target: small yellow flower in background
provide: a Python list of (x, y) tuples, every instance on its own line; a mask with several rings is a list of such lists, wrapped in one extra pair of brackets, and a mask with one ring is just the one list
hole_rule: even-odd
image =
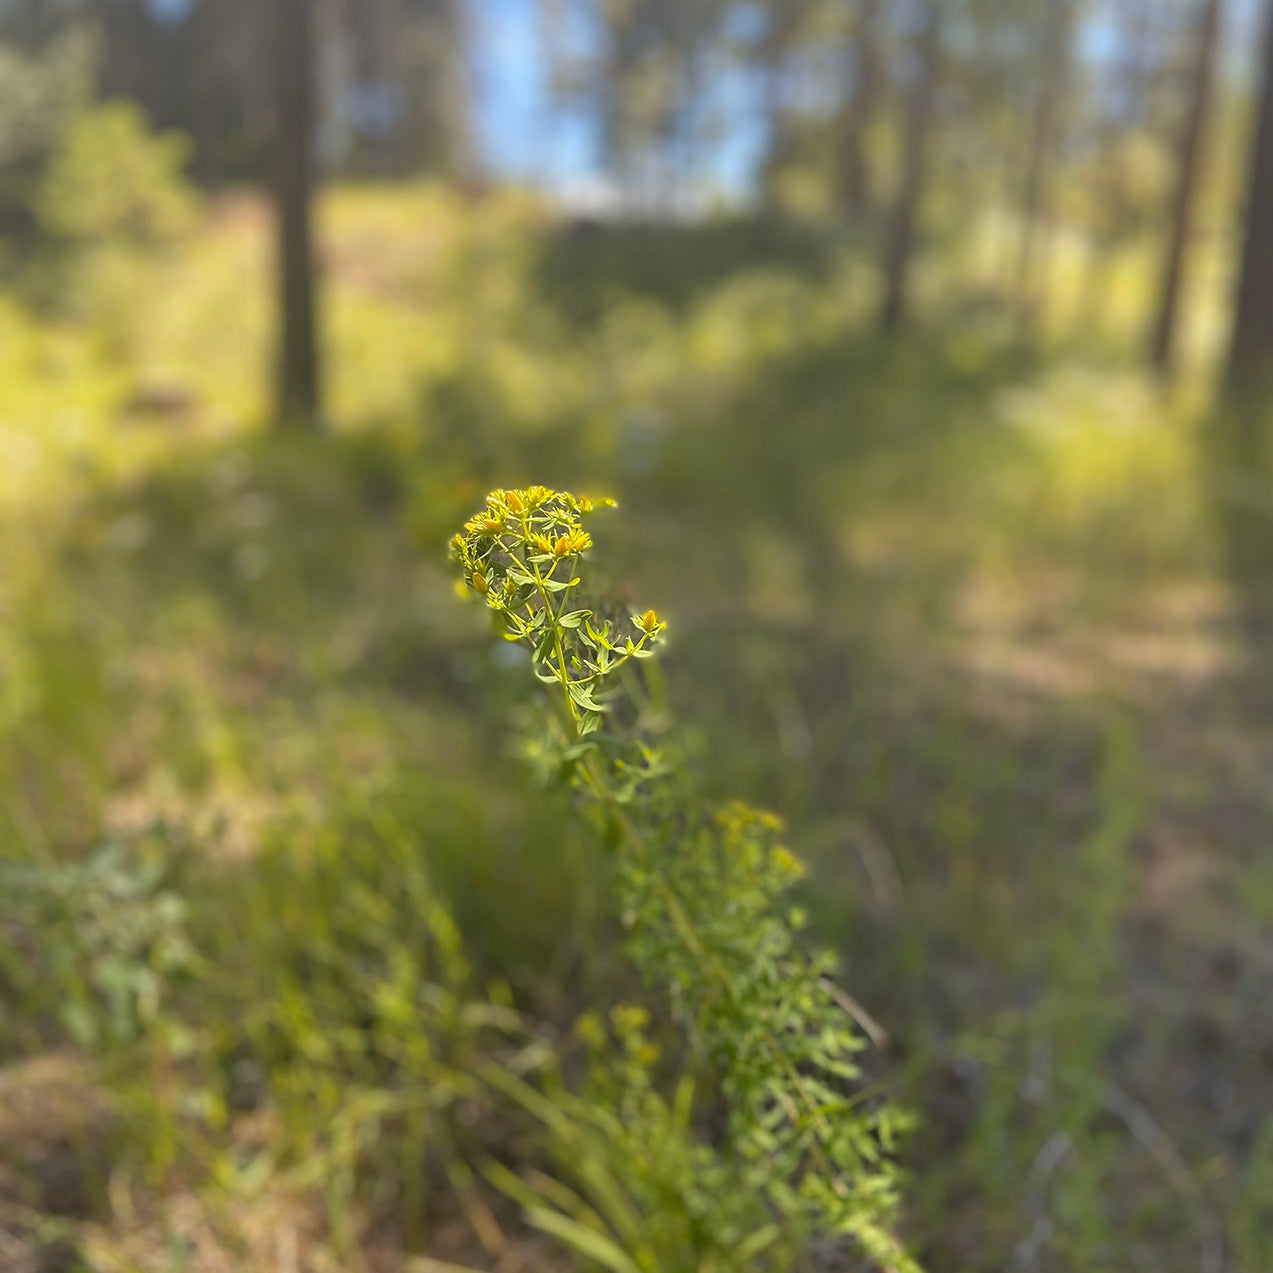
[(503, 519), (493, 515), (489, 515), (479, 519), (479, 529), (486, 534), (498, 534), (504, 530), (505, 524)]
[(485, 595), (488, 590), (488, 582), (483, 572), (479, 570), (475, 570), (472, 575), (472, 588), (480, 595)]
[(642, 1031), (648, 1027), (651, 1016), (646, 1009), (638, 1005), (628, 1004), (620, 1004), (611, 1009), (611, 1021), (616, 1034), (621, 1038), (628, 1037)]
[(548, 554), (553, 551), (553, 543), (546, 535), (536, 532), (530, 536), (530, 544), (541, 553)]
[(575, 1031), (579, 1038), (589, 1047), (600, 1048), (606, 1041), (605, 1028), (595, 1012), (585, 1012), (578, 1020), (575, 1025)]
[(773, 859), (775, 863), (784, 873), (796, 877), (802, 877), (805, 873), (805, 865), (785, 847), (779, 846), (773, 850)]
[(648, 635), (652, 634), (664, 626), (659, 619), (655, 611), (651, 609), (635, 620), (636, 626)]
[(537, 507), (549, 498), (550, 494), (547, 488), (541, 485), (536, 485), (529, 488), (522, 493), (527, 507), (532, 509)]
[(504, 492), (504, 499), (508, 507), (515, 512), (520, 512), (525, 511), (526, 506), (519, 492), (512, 490), (508, 490)]
[(566, 535), (562, 535), (553, 543), (552, 548), (553, 555), (560, 558), (565, 556), (569, 551), (569, 540)]

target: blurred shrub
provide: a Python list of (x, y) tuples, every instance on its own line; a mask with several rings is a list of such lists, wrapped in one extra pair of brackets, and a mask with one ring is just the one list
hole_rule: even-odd
[(46, 166), (70, 122), (83, 107), (90, 94), (94, 55), (92, 37), (83, 29), (71, 28), (49, 42), (39, 55), (0, 42), (0, 233), (14, 233), (31, 228), (33, 195)]
[(181, 135), (149, 132), (143, 113), (129, 102), (100, 104), (76, 117), (61, 136), (34, 192), (32, 208), (46, 250), (33, 254), (22, 278), (29, 298), (36, 305), (86, 325), (91, 324), (113, 358), (129, 358), (138, 353), (151, 324), (144, 320), (135, 297), (148, 275), (166, 256), (163, 250), (176, 242), (193, 223), (196, 199), (182, 172), (189, 146)]
[(192, 954), (183, 929), (188, 906), (165, 882), (167, 867), (162, 845), (107, 843), (78, 863), (0, 862), (0, 889), (6, 897), (6, 918), (28, 957), (20, 960), (0, 959), (0, 968), (12, 978), (26, 1003), (55, 1009), (58, 1021), (72, 1039), (83, 1046), (132, 1042), (157, 1020), (171, 980), (187, 967)]
[(178, 134), (154, 134), (148, 130), (143, 113), (134, 103), (121, 101), (100, 105), (80, 116), (62, 136), (41, 183), (35, 206), (40, 227), (53, 238), (83, 247), (111, 242), (147, 247), (163, 243), (191, 225), (194, 197), (182, 174), (189, 152), (189, 142)]
[(836, 241), (802, 225), (761, 216), (712, 219), (702, 224), (633, 223), (609, 225), (583, 220), (574, 222), (545, 240), (536, 266), (537, 282), (545, 298), (571, 322), (587, 325), (614, 302), (627, 296), (653, 300), (675, 312), (685, 310), (690, 304), (740, 272), (761, 269), (789, 272), (805, 279), (821, 278), (831, 262)]

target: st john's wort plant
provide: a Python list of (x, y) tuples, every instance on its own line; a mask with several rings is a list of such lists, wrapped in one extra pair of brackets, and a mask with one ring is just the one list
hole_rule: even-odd
[[(908, 1116), (863, 1091), (858, 1055), (864, 1046), (836, 982), (836, 960), (803, 940), (803, 916), (788, 896), (802, 866), (780, 843), (777, 819), (738, 803), (717, 810), (702, 807), (641, 729), (642, 678), (633, 673), (659, 650), (668, 625), (651, 609), (615, 616), (586, 587), (584, 562), (594, 543), (584, 520), (606, 503), (537, 487), (493, 492), (450, 545), (467, 587), (487, 604), (499, 634), (529, 651), (531, 670), (546, 689), (553, 714), (538, 748), (596, 812), (616, 853), (612, 905), (627, 934), (627, 952), (663, 1015), (681, 1034), (681, 1063), (668, 1067), (638, 1021), (620, 1011), (613, 1036), (585, 1024), (594, 1058), (584, 1092), (570, 1098), (577, 1117), (564, 1123), (562, 1105), (537, 1105), (529, 1087), (517, 1089), (566, 1149), (559, 1157), (581, 1192), (556, 1181), (527, 1202), (529, 1217), (609, 1269), (640, 1273), (793, 1268), (809, 1245), (846, 1240), (881, 1269), (910, 1272), (915, 1266), (894, 1233), (900, 1179), (891, 1155)], [(609, 1167), (597, 1165), (604, 1145)]]

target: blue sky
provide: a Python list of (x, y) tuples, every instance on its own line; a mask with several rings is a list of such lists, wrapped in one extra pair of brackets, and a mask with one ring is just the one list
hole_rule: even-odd
[[(538, 16), (538, 0), (468, 0), (472, 38), (470, 73), (475, 99), (477, 144), (485, 168), (504, 177), (555, 185), (586, 182), (601, 177), (592, 123), (582, 113), (555, 105), (543, 74), (546, 61)], [(713, 104), (716, 116), (728, 121), (711, 153), (710, 176), (716, 186), (733, 191), (746, 186), (763, 142), (754, 107), (754, 87), (736, 81), (723, 87), (720, 100)], [(1243, 78), (1251, 74), (1261, 0), (1229, 0), (1226, 9), (1226, 70)], [(1107, 0), (1094, 0), (1089, 9), (1081, 45), (1086, 56), (1099, 58), (1108, 50), (1112, 4)], [(585, 28), (560, 34), (576, 48), (586, 48), (590, 36)]]
[[(536, 13), (536, 0), (470, 0), (471, 26), (474, 41), (469, 72), (475, 94), (477, 139), (484, 165), (498, 173), (518, 179), (557, 182), (578, 178), (595, 170), (596, 141), (590, 121), (577, 111), (564, 110), (555, 104), (544, 75), (545, 63), (542, 35)], [(574, 38), (587, 40), (586, 32), (579, 32)]]

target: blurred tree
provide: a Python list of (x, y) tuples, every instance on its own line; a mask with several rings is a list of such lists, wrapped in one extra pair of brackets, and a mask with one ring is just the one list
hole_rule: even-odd
[(168, 98), (162, 45), (163, 35), (156, 22), (149, 0), (110, 0), (93, 6), (93, 16), (103, 37), (103, 56), (100, 64), (98, 91), (104, 96), (113, 98), (127, 96), (140, 103), (147, 116), (154, 117), (162, 113)]
[(319, 371), (315, 314), (315, 275), (312, 235), (312, 209), (314, 118), (313, 18), (311, 0), (273, 0), (276, 14), (276, 127), (275, 152), (280, 324), (277, 415), (281, 425), (317, 427), (320, 413)]
[(942, 8), (946, 0), (919, 0), (919, 27), (913, 41), (914, 58), (903, 146), (901, 178), (891, 220), (891, 229), (885, 257), (885, 292), (880, 322), (886, 331), (895, 331), (904, 323), (907, 305), (907, 288), (919, 209), (925, 188), (930, 131), (939, 68)]
[(1212, 91), (1213, 69), (1224, 0), (1202, 0), (1197, 32), (1195, 60), (1189, 93), (1189, 104), (1180, 145), (1177, 183), (1172, 205), (1172, 220), (1164, 268), (1161, 295), (1151, 343), (1151, 362), (1161, 377), (1168, 378), (1173, 370), (1175, 338), (1186, 250), (1190, 235), (1204, 136)]
[(115, 101), (84, 112), (66, 130), (46, 170), (34, 204), (41, 227), (52, 239), (85, 246), (110, 242), (149, 247), (162, 242), (190, 226), (194, 202), (183, 175), (189, 148), (187, 139), (179, 134), (153, 135), (148, 131), (143, 111), (133, 102)]
[(798, 35), (806, 6), (799, 0), (768, 0), (764, 30), (754, 47), (754, 56), (761, 84), (762, 124), (766, 140), (765, 154), (761, 170), (762, 195), (771, 211), (779, 208), (781, 179), (784, 169), (792, 159), (795, 145), (786, 104), (785, 82), (788, 58)]
[(851, 37), (848, 42), (846, 75), (847, 83), (839, 173), (842, 206), (852, 219), (861, 220), (870, 213), (875, 192), (874, 177), (867, 151), (867, 140), (882, 93), (884, 73), (879, 36), (881, 0), (857, 0)]
[(1082, 294), (1082, 315), (1087, 323), (1099, 321), (1103, 293), (1101, 285), (1113, 250), (1126, 233), (1129, 220), (1125, 148), (1123, 144), (1130, 125), (1140, 116), (1145, 96), (1144, 52), (1149, 42), (1148, 8), (1143, 0), (1118, 0), (1112, 18), (1117, 50), (1104, 65), (1093, 68), (1088, 93), (1092, 117), (1091, 197), (1088, 212), (1087, 259)]
[[(151, 0), (0, 0), (0, 33), (31, 51), (72, 25), (95, 29), (100, 51), (94, 78), (99, 95), (135, 99), (157, 127), (185, 131), (194, 141), (193, 172), (202, 183), (264, 179), (269, 175), (273, 72), (268, 55), (273, 4), (255, 0), (189, 0), (161, 5)], [(463, 73), (463, 0), (314, 0), (313, 35), (317, 70), (325, 86), (323, 130), (325, 163), (336, 171), (379, 178), (458, 171), (468, 159), (468, 102)]]
[(324, 96), (326, 115), (339, 142), (331, 159), (340, 170), (362, 177), (397, 178), (420, 173), (454, 175), (466, 165), (469, 149), (466, 97), (463, 81), (462, 21), (460, 0), (341, 0), (337, 18), (324, 42), (336, 56), (327, 58), (329, 65), (340, 65)]
[[(730, 45), (746, 54), (755, 50), (755, 40), (725, 38), (726, 19), (735, 8), (724, 0), (547, 0), (540, 0), (554, 88), (577, 109), (590, 110), (597, 122), (604, 160), (624, 189), (628, 203), (668, 213), (683, 201), (693, 177), (707, 86), (706, 64), (711, 54)], [(594, 33), (585, 50), (572, 46), (559, 35), (572, 20)], [(764, 28), (769, 19), (766, 10), (756, 6), (751, 26)]]
[(12, 37), (18, 31), (4, 28), (12, 39), (0, 43), (0, 233), (21, 233), (30, 229), (34, 221), (34, 198), (45, 169), (68, 126), (84, 108), (91, 96), (94, 50), (91, 34), (83, 27), (70, 27), (33, 46)]
[(1032, 324), (1043, 305), (1045, 285), (1039, 242), (1041, 223), (1048, 215), (1048, 180), (1059, 139), (1059, 118), (1071, 49), (1076, 0), (1049, 0), (1043, 11), (1043, 29), (1039, 52), (1038, 85), (1030, 137), (1023, 201), (1017, 284), (1019, 326), (1023, 332)]
[(1252, 145), (1244, 238), (1229, 359), (1228, 389), (1232, 395), (1247, 396), (1273, 379), (1273, 178), (1273, 0), (1267, 0), (1261, 62), (1261, 85)]
[(255, 0), (195, 0), (184, 20), (165, 29), (164, 41), (170, 77), (180, 77), (179, 86), (167, 96), (165, 109), (154, 117), (157, 124), (179, 127), (190, 134), (194, 141), (193, 168), (197, 180), (208, 186), (228, 181), (259, 180), (270, 171), (272, 72), (270, 56), (270, 6)]

